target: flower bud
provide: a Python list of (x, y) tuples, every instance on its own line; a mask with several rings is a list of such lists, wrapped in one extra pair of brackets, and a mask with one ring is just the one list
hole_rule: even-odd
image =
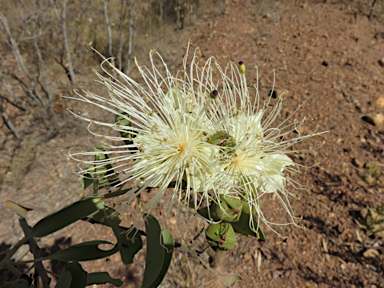
[(216, 252), (220, 252), (229, 250), (233, 248), (237, 243), (236, 239), (236, 235), (232, 226), (228, 223), (220, 223), (216, 224), (210, 224), (208, 228), (207, 228), (205, 232), (207, 241), (211, 248)]
[(241, 199), (229, 196), (221, 196), (220, 199), (220, 204), (215, 204), (215, 211), (214, 209), (215, 214), (214, 216), (219, 220), (223, 220), (229, 222), (236, 222), (239, 220), (243, 206), (243, 201), (242, 203)]
[(213, 90), (210, 94), (210, 98), (215, 99), (218, 97), (218, 91), (217, 90)]
[(226, 149), (225, 150), (229, 153), (233, 153), (234, 151), (234, 149), (230, 149), (236, 146), (236, 141), (233, 136), (223, 131), (219, 131), (217, 132), (211, 136), (207, 142), (211, 144), (217, 145), (223, 147), (230, 147)]
[(241, 74), (245, 74), (245, 66), (242, 60), (241, 62), (240, 60), (239, 64), (239, 68), (238, 66), (239, 71)]

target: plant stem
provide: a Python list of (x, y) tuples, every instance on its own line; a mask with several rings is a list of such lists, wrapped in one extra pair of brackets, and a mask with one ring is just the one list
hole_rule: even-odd
[(0, 263), (0, 270), (4, 269), (4, 268), (9, 266), (7, 265), (10, 265), (9, 261), (11, 258), (17, 251), (21, 246), (25, 244), (29, 241), (30, 237), (25, 237), (20, 240), (14, 246), (7, 254)]

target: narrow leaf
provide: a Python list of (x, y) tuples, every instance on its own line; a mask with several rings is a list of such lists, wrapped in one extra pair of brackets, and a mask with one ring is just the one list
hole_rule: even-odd
[(57, 285), (56, 283), (55, 288), (84, 288), (86, 284), (87, 276), (87, 272), (83, 270), (80, 264), (76, 262), (72, 262), (74, 263), (69, 263), (64, 269), (58, 280)]
[(70, 272), (65, 269), (64, 269), (61, 274), (58, 280), (56, 286), (55, 284), (55, 288), (69, 288), (71, 284), (72, 278), (72, 276)]
[(124, 282), (119, 279), (116, 279), (111, 277), (108, 272), (98, 272), (94, 273), (89, 273), (87, 276), (87, 280), (86, 285), (100, 284), (104, 284), (109, 283), (113, 284), (118, 287), (120, 287), (123, 283)]
[(95, 212), (100, 209), (104, 206), (104, 201), (101, 200), (100, 197), (95, 197), (82, 200), (78, 201), (56, 212), (45, 217), (38, 222), (31, 230), (30, 237), (42, 237), (48, 235), (57, 231)]
[(114, 245), (108, 241), (98, 240), (96, 241), (91, 241), (78, 244), (59, 251), (52, 255), (47, 257), (47, 259), (52, 259), (64, 261), (90, 261), (99, 259), (111, 256), (119, 250), (116, 244), (111, 250), (101, 250), (98, 246), (101, 244), (109, 244)]
[(174, 242), (172, 234), (167, 230), (162, 231), (160, 226), (156, 218), (153, 215), (145, 214), (146, 219), (145, 223), (147, 236), (147, 252), (146, 263), (142, 288), (153, 288), (158, 287), (165, 275), (168, 269), (172, 256), (174, 246)]
[(80, 264), (76, 262), (72, 262), (74, 263), (70, 263), (64, 268), (71, 273), (72, 279), (71, 283), (70, 288), (81, 288), (85, 287), (87, 278), (87, 272), (83, 270)]

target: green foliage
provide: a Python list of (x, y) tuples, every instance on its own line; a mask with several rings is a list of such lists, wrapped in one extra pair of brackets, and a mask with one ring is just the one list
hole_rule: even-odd
[(134, 141), (130, 140), (136, 136), (128, 131), (130, 130), (127, 128), (132, 126), (128, 113), (122, 110), (119, 110), (118, 112), (119, 114), (115, 116), (115, 120), (116, 124), (114, 124), (120, 128), (120, 133), (121, 137), (125, 138), (124, 143), (128, 145), (134, 143), (132, 142)]
[(72, 262), (74, 263), (69, 263), (64, 269), (60, 277), (59, 278), (55, 288), (82, 288), (86, 286), (87, 278), (87, 272), (83, 270), (80, 264), (76, 262)]
[(366, 231), (367, 236), (369, 236), (373, 235), (377, 236), (377, 234), (383, 231), (384, 231), (384, 203), (379, 203), (376, 208), (372, 209), (373, 208), (366, 208), (362, 209), (360, 213), (362, 218), (360, 223), (363, 229), (367, 230)]
[(113, 284), (119, 288), (123, 283), (121, 280), (113, 278), (106, 272), (87, 273), (87, 272), (83, 270), (80, 264), (76, 262), (72, 262), (67, 265), (60, 276), (56, 285), (55, 288), (82, 288), (88, 285), (99, 284), (104, 284), (109, 283)]
[(42, 237), (48, 235), (57, 231), (87, 216), (95, 212), (100, 209), (104, 206), (104, 201), (99, 197), (94, 197), (83, 200), (78, 201), (56, 212), (45, 217), (38, 222), (32, 229), (29, 236), (32, 237)]
[(364, 182), (360, 185), (364, 187), (377, 188), (383, 188), (384, 186), (384, 176), (382, 172), (380, 171), (379, 166), (383, 166), (381, 164), (375, 163), (366, 163), (364, 171), (359, 171), (358, 173)]
[(218, 220), (223, 220), (229, 222), (236, 222), (239, 220), (242, 213), (243, 203), (241, 199), (239, 198), (228, 196), (221, 196), (220, 198), (221, 202), (220, 204), (216, 204), (214, 205), (215, 209), (215, 215), (214, 217)]
[(87, 277), (87, 281), (86, 285), (103, 284), (109, 283), (113, 284), (118, 287), (120, 287), (123, 283), (120, 279), (116, 279), (111, 277), (108, 272), (96, 272), (94, 273), (88, 273)]
[(231, 249), (235, 246), (237, 242), (236, 238), (236, 234), (231, 224), (222, 222), (217, 224), (210, 224), (205, 232), (207, 241), (210, 246), (215, 252), (219, 252), (226, 251)]
[(172, 233), (167, 230), (161, 228), (157, 220), (154, 216), (150, 214), (145, 214), (145, 222), (147, 238), (147, 253), (145, 269), (143, 282), (142, 284), (142, 288), (153, 288), (158, 287), (165, 275), (169, 267), (171, 261), (174, 248), (175, 244)]
[(98, 195), (98, 189), (105, 187), (109, 187), (120, 184), (119, 177), (115, 173), (112, 166), (109, 161), (109, 157), (104, 148), (99, 146), (100, 147), (95, 147), (95, 152), (99, 152), (95, 156), (95, 160), (97, 164), (94, 165), (92, 164), (88, 166), (87, 171), (88, 173), (85, 174), (82, 181), (82, 185), (83, 191), (93, 183), (93, 191), (94, 191), (93, 195)]
[(118, 244), (116, 244), (112, 249), (104, 251), (99, 248), (99, 245), (104, 244), (114, 245), (107, 241), (99, 240), (95, 240), (77, 244), (67, 248), (59, 251), (52, 255), (47, 257), (47, 259), (53, 259), (63, 261), (90, 261), (105, 258), (110, 256), (116, 253), (119, 249)]

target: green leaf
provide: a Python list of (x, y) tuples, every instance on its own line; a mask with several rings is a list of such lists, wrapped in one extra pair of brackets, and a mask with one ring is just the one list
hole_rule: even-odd
[(162, 230), (157, 220), (153, 215), (149, 214), (145, 214), (146, 219), (145, 222), (147, 237), (147, 252), (146, 263), (142, 288), (153, 288), (158, 287), (165, 275), (168, 269), (171, 260), (174, 247), (174, 241), (173, 236), (168, 230), (164, 229)]
[(94, 194), (98, 192), (98, 188), (107, 187), (119, 184), (120, 183), (119, 178), (114, 172), (113, 168), (110, 162), (108, 154), (103, 153), (107, 151), (102, 147), (98, 146), (99, 147), (95, 147), (95, 152), (100, 152), (95, 155), (95, 164), (90, 165), (87, 170), (88, 173), (85, 175), (89, 175), (93, 178), (98, 181), (98, 186), (95, 185), (96, 182), (94, 182)]
[(54, 213), (47, 216), (42, 219), (31, 229), (30, 236), (33, 237), (42, 237), (51, 234), (89, 215), (104, 207), (104, 201), (102, 201), (100, 197), (94, 197), (83, 200), (78, 201)]
[(56, 286), (55, 284), (55, 288), (69, 288), (71, 284), (72, 278), (72, 276), (70, 272), (65, 269), (64, 269), (61, 274), (58, 280)]
[(89, 273), (87, 276), (87, 280), (86, 285), (100, 284), (104, 284), (109, 283), (113, 284), (118, 287), (120, 287), (123, 283), (124, 282), (119, 279), (116, 279), (111, 277), (108, 272), (98, 272), (94, 273)]
[(119, 250), (117, 244), (110, 250), (101, 250), (98, 246), (101, 244), (109, 244), (114, 245), (108, 241), (98, 240), (95, 241), (90, 241), (78, 244), (59, 251), (54, 254), (47, 257), (47, 259), (52, 259), (64, 261), (90, 261), (99, 259), (111, 256)]
[[(133, 126), (132, 125), (131, 122), (129, 119), (129, 114), (126, 112), (120, 109), (118, 112), (119, 114), (115, 116), (115, 121), (117, 126), (124, 126), (124, 128)], [(131, 133), (127, 132), (130, 130), (128, 129), (121, 129), (124, 131), (119, 131), (121, 136), (122, 137), (127, 139), (128, 140), (124, 140), (124, 143), (128, 145), (133, 143), (133, 141), (128, 139), (132, 139), (135, 135)]]
[(83, 270), (80, 264), (76, 262), (72, 262), (74, 263), (69, 263), (64, 269), (55, 287), (56, 288), (82, 288), (86, 286), (87, 276), (87, 272)]
[(99, 224), (111, 227), (110, 223), (111, 222), (107, 221), (107, 216), (109, 218), (108, 220), (115, 222), (118, 226), (120, 224), (122, 220), (122, 216), (120, 213), (116, 212), (116, 210), (108, 206), (104, 206), (104, 208), (98, 211), (92, 215), (92, 218)]
[(127, 236), (126, 233), (127, 230), (121, 227), (120, 226), (122, 234), (121, 241), (120, 252), (123, 264), (129, 264), (133, 263), (133, 258), (136, 253), (141, 249), (143, 245), (141, 236), (140, 235), (137, 230), (138, 229), (133, 229)]
[[(85, 174), (84, 176), (83, 174), (82, 183), (82, 189), (83, 191), (91, 185), (94, 184), (95, 181), (97, 181), (97, 179), (95, 179), (89, 174)], [(89, 165), (91, 166), (88, 166), (88, 170), (92, 170), (93, 165)]]
[(116, 237), (118, 241), (121, 256), (123, 264), (129, 264), (133, 263), (133, 258), (136, 253), (141, 249), (143, 245), (141, 237), (137, 229), (133, 228), (131, 232), (127, 235), (128, 229), (118, 226), (118, 229), (116, 229), (117, 225), (121, 223), (122, 217), (120, 213), (117, 214), (116, 217), (107, 217), (117, 212), (114, 209), (106, 206), (105, 208), (97, 212), (93, 215), (93, 219), (100, 224), (105, 225), (110, 227), (115, 226), (114, 229)]
[[(251, 215), (244, 213), (243, 212), (238, 222), (234, 222), (230, 223), (236, 232), (245, 236), (249, 235), (254, 237), (258, 237), (258, 238), (263, 241), (267, 241), (266, 240), (265, 236), (260, 226), (257, 227), (257, 233), (250, 228), (249, 224)], [(254, 221), (256, 221), (255, 218)]]
[(162, 269), (159, 274), (157, 279), (158, 283), (155, 287), (157, 287), (161, 282), (166, 274), (173, 256), (173, 252), (175, 245), (174, 237), (170, 231), (166, 229), (162, 229), (162, 246), (165, 247), (165, 251)]
[(0, 286), (0, 288), (31, 288), (35, 287), (33, 285), (29, 285), (29, 280), (24, 278), (22, 278), (15, 281), (9, 282), (8, 282)]

